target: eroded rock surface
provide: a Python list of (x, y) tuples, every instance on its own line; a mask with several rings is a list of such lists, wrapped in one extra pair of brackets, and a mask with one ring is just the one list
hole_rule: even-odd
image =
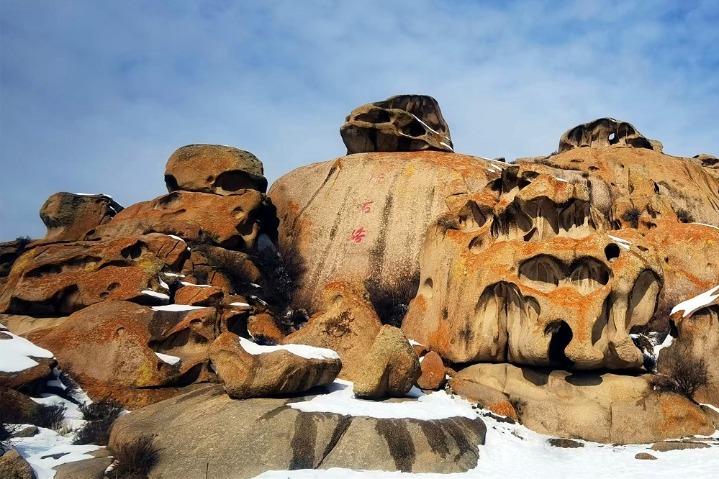
[(252, 189), (264, 193), (267, 187), (267, 181), (264, 176), (262, 163), (252, 153), (232, 147), (221, 145), (198, 144), (184, 146), (175, 151), (167, 161), (165, 173), (165, 183), (170, 193), (178, 190), (211, 193), (222, 195), (231, 195), (240, 193), (245, 189)]
[(339, 131), (347, 148), (347, 154), (371, 152), (389, 152), (435, 150), (452, 152), (453, 148), (448, 126), (441, 113), (438, 102), (432, 97), (421, 95), (400, 95), (391, 97), (386, 100), (367, 104), (354, 109), (346, 119)]
[[(229, 396), (235, 399), (243, 399), (257, 397), (272, 397), (304, 392), (317, 386), (329, 384), (335, 379), (341, 368), (341, 362), (335, 354), (316, 356), (301, 356), (286, 349), (267, 348), (259, 347), (246, 340), (244, 348), (238, 335), (225, 332), (216, 339), (210, 349), (210, 358), (225, 386), (225, 389)], [(247, 347), (252, 347), (266, 352), (248, 352)]]
[(504, 394), (519, 408), (519, 418), (524, 425), (540, 433), (561, 437), (582, 439), (599, 442), (625, 444), (645, 443), (697, 434), (710, 434), (715, 430), (711, 421), (698, 405), (675, 393), (654, 391), (649, 376), (635, 376), (611, 374), (572, 373), (559, 370), (547, 370), (524, 366), (518, 367), (508, 364), (476, 364), (459, 372), (449, 383), (453, 391), (463, 397), (468, 389), (467, 398), (477, 397), (477, 390), (473, 386), (478, 384)]
[[(239, 401), (230, 399), (218, 385), (173, 398), (121, 417), (113, 428), (109, 446), (127, 442), (142, 434), (152, 434), (161, 454), (153, 473), (163, 477), (203, 476), (209, 462), (209, 477), (221, 479), (251, 478), (267, 470), (328, 469), (334, 467), (369, 470), (448, 473), (463, 472), (476, 467), (479, 453), (477, 445), (484, 443), (486, 428), (481, 420), (461, 417), (424, 421), (413, 419), (381, 419), (325, 413), (305, 413), (289, 407), (287, 399), (262, 398)], [(223, 437), (223, 447), (217, 447), (217, 437)], [(307, 398), (296, 398), (289, 401), (300, 401)]]
[[(602, 118), (574, 127), (563, 134), (560, 140), (558, 152), (561, 152), (580, 147), (602, 148), (612, 145), (627, 146), (637, 148), (655, 149), (650, 141), (640, 134), (634, 126), (626, 122), (616, 120), (612, 118)], [(657, 150), (661, 152), (661, 147)]]
[(68, 241), (80, 241), (87, 232), (108, 221), (124, 208), (108, 196), (100, 194), (77, 194), (61, 192), (50, 196), (43, 205), (40, 211), (40, 217), (47, 228), (47, 234), (40, 242), (45, 243)]

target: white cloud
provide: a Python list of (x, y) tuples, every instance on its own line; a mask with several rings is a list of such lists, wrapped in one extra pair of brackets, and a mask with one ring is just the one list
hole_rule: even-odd
[(620, 2), (492, 2), (423, 0), (344, 2), (339, 1), (203, 2), (24, 2), (13, 0), (1, 2), (0, 141), (0, 240), (26, 234), (41, 237), (43, 230), (36, 211), (55, 190), (104, 191), (126, 205), (162, 194), (165, 159), (180, 145), (200, 142), (230, 144), (251, 151), (263, 160), (269, 181), (301, 165), (338, 156), (345, 152), (337, 129), (353, 107), (400, 93), (426, 93), (439, 99), (458, 152), (511, 158), (545, 154), (555, 149), (560, 135), (572, 126), (604, 115), (633, 122), (646, 136), (660, 139), (671, 154), (719, 153), (719, 90), (718, 7), (712, 2)]

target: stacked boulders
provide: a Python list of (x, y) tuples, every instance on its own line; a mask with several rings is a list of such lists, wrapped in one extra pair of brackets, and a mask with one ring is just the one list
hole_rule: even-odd
[[(93, 399), (115, 399), (130, 407), (138, 407), (175, 395), (181, 388), (197, 382), (219, 381), (231, 375), (225, 367), (219, 377), (210, 359), (213, 342), (225, 334), (237, 334), (252, 339), (252, 331), (262, 331), (258, 338), (266, 341), (272, 330), (276, 342), (292, 331), (292, 325), (278, 323), (277, 316), (287, 306), (276, 298), (272, 266), (282, 265), (276, 250), (277, 220), (274, 207), (265, 193), (267, 185), (261, 162), (251, 153), (225, 146), (191, 145), (179, 149), (168, 159), (165, 178), (169, 194), (124, 208), (107, 196), (60, 193), (51, 196), (40, 211), (48, 230), (45, 238), (28, 244), (18, 257), (8, 254), (8, 263), (13, 262), (0, 295), (0, 310), (4, 323), (21, 329), (35, 343), (52, 351), (60, 368), (69, 371)], [(331, 367), (327, 373), (300, 382), (304, 388), (335, 379)], [(266, 388), (252, 394), (295, 393), (294, 383), (277, 390)], [(266, 368), (266, 360), (254, 369)]]

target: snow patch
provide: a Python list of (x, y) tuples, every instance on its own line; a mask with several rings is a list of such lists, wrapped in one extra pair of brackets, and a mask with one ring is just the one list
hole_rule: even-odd
[(199, 284), (190, 283), (190, 282), (181, 281), (181, 284), (184, 286), (191, 286), (203, 288), (208, 288), (212, 287), (211, 285)]
[(719, 296), (719, 285), (696, 296), (678, 304), (671, 310), (670, 314), (674, 314), (679, 311), (684, 311), (683, 317), (687, 317), (696, 311), (714, 302)]
[(161, 299), (168, 300), (169, 302), (169, 295), (162, 293), (156, 292), (152, 290), (142, 290), (141, 293), (142, 294), (149, 296), (155, 297)]
[(624, 239), (611, 235), (607, 235), (608, 237), (617, 243), (621, 247), (626, 250), (630, 250), (630, 245), (632, 245), (632, 243)]
[(350, 381), (337, 380), (327, 387), (332, 391), (323, 395), (319, 395), (308, 401), (292, 403), (288, 406), (304, 412), (325, 412), (353, 416), (360, 416), (386, 419), (407, 418), (422, 420), (435, 420), (453, 417), (462, 417), (473, 418), (477, 416), (469, 403), (463, 400), (454, 398), (443, 391), (433, 393), (426, 395), (415, 388), (409, 392), (413, 398), (402, 402), (380, 402), (355, 398), (353, 391), (353, 385)]
[(248, 303), (240, 302), (233, 302), (228, 305), (241, 308), (251, 308), (251, 307)]
[(38, 365), (39, 363), (31, 358), (54, 358), (53, 353), (43, 348), (37, 346), (26, 339), (9, 332), (3, 325), (0, 325), (0, 336), (10, 336), (9, 339), (0, 339), (0, 371), (10, 373), (23, 371)]
[(712, 225), (701, 223), (690, 223), (696, 225), (704, 226), (712, 228), (719, 230), (719, 227)]
[(39, 428), (39, 433), (32, 437), (11, 439), (10, 443), (32, 467), (38, 479), (52, 479), (55, 475), (53, 468), (66, 463), (93, 458), (93, 456), (87, 453), (100, 449), (100, 446), (92, 445), (71, 445), (71, 438), (63, 436), (52, 430), (44, 428)]
[(271, 346), (263, 346), (252, 342), (244, 338), (240, 338), (240, 345), (244, 350), (250, 354), (255, 355), (263, 354), (281, 350), (285, 350), (298, 356), (308, 359), (339, 359), (339, 355), (334, 351), (330, 349), (322, 348), (299, 344), (294, 344)]
[(170, 305), (156, 306), (152, 307), (152, 310), (157, 311), (171, 311), (175, 312), (182, 311), (188, 311), (207, 308), (207, 306), (196, 306), (177, 304), (168, 304)]
[(170, 365), (174, 365), (180, 362), (181, 358), (174, 356), (161, 353), (155, 352), (155, 355), (164, 362), (170, 364)]

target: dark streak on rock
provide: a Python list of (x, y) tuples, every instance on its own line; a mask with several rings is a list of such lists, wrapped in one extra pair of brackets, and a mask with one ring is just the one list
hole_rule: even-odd
[(446, 458), (449, 453), (449, 448), (447, 442), (447, 438), (444, 432), (440, 421), (431, 420), (429, 421), (417, 421), (421, 429), (424, 434), (433, 453), (441, 455), (442, 458)]
[(416, 460), (416, 451), (410, 435), (404, 420), (390, 419), (378, 419), (375, 428), (377, 432), (381, 435), (386, 442), (390, 453), (397, 469), (403, 472), (411, 472), (412, 467)]
[(315, 414), (307, 413), (299, 413), (295, 421), (294, 432), (291, 443), (292, 453), (292, 458), (289, 465), (289, 470), (306, 469), (313, 469), (315, 466), (315, 450), (317, 438), (317, 418)]

